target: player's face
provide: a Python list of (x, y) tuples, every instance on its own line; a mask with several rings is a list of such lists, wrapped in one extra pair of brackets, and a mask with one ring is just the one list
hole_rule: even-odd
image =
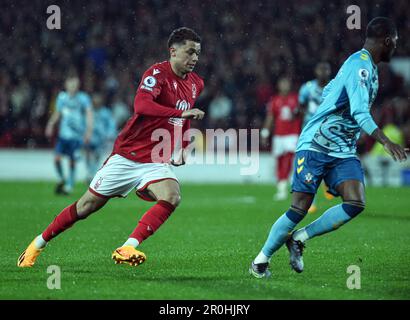
[(103, 102), (103, 100), (101, 96), (99, 95), (94, 95), (93, 98), (93, 107), (98, 109), (99, 108), (102, 106)]
[(192, 72), (195, 66), (198, 61), (201, 49), (201, 44), (193, 41), (185, 41), (184, 45), (176, 45), (171, 48), (171, 57), (174, 61), (175, 65), (182, 74), (186, 74), (187, 73)]
[(397, 46), (398, 37), (397, 33), (393, 36), (389, 37), (384, 40), (384, 46), (385, 50), (382, 55), (381, 60), (384, 62), (390, 62), (391, 59)]
[(317, 79), (322, 80), (328, 80), (329, 78), (331, 73), (331, 69), (329, 64), (327, 63), (320, 63), (316, 68), (315, 72), (316, 74)]
[(77, 92), (79, 88), (79, 79), (76, 77), (72, 78), (70, 78), (66, 80), (65, 84), (65, 88), (66, 90), (69, 94), (73, 94)]
[(291, 88), (291, 84), (289, 79), (287, 78), (281, 78), (283, 79), (279, 80), (278, 87), (280, 93), (283, 94), (288, 94), (290, 92)]

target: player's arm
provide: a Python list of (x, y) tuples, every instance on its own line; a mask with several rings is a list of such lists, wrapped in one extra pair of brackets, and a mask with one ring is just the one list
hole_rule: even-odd
[(298, 100), (298, 106), (294, 111), (294, 116), (299, 116), (304, 117), (305, 113), (306, 113), (307, 107), (308, 92), (307, 83), (306, 83), (302, 85), (299, 91)]
[[(191, 140), (185, 140), (183, 139), (185, 132), (189, 131), (191, 125), (189, 120), (188, 120), (184, 122), (182, 129), (182, 147), (176, 152), (175, 152), (173, 157), (170, 161), (170, 164), (177, 166), (185, 165), (187, 158), (188, 155), (187, 148), (191, 142)], [(204, 84), (202, 80), (200, 86), (200, 89), (198, 95), (198, 97), (201, 93), (204, 87)]]
[(93, 109), (91, 108), (87, 108), (86, 111), (86, 132), (84, 138), (84, 143), (87, 144), (90, 142), (92, 136), (94, 123), (93, 113)]
[(84, 137), (84, 144), (88, 144), (92, 138), (94, 121), (93, 112), (93, 108), (92, 101), (89, 95), (85, 93), (83, 93), (81, 97), (82, 104), (85, 111), (86, 123), (86, 129)]
[(270, 102), (267, 107), (268, 111), (267, 113), (267, 117), (266, 117), (262, 128), (260, 132), (261, 140), (261, 144), (263, 145), (267, 145), (268, 143), (272, 128), (274, 120), (274, 116), (270, 106), (271, 104)]
[(135, 97), (134, 102), (134, 112), (142, 115), (159, 117), (166, 118), (175, 117), (180, 118), (193, 119), (197, 119), (199, 120), (203, 118), (204, 112), (199, 109), (195, 108), (190, 110), (185, 111), (167, 107), (161, 105), (154, 101), (154, 97), (152, 95), (142, 92), (138, 92)]
[(143, 78), (137, 91), (134, 101), (134, 112), (141, 115), (165, 118), (175, 117), (179, 118), (202, 119), (204, 114), (200, 109), (194, 109), (185, 111), (163, 106), (156, 102), (156, 98), (160, 95), (164, 81), (162, 73), (154, 75), (151, 67), (144, 73)]
[(380, 128), (376, 128), (371, 135), (374, 139), (383, 145), (385, 150), (386, 150), (395, 161), (400, 160), (398, 161), (403, 161), (407, 159), (407, 155), (406, 152), (410, 152), (408, 148), (404, 148), (397, 144), (391, 141), (383, 132)]
[(111, 111), (107, 111), (106, 115), (107, 131), (106, 139), (109, 141), (114, 141), (117, 134), (117, 128), (115, 120), (112, 115)]
[(47, 138), (51, 139), (53, 135), (55, 126), (60, 120), (61, 116), (61, 112), (63, 105), (63, 93), (60, 92), (57, 97), (55, 101), (55, 110), (49, 120), (46, 126), (46, 129), (45, 134)]
[(359, 125), (366, 133), (374, 138), (383, 145), (387, 152), (391, 155), (394, 160), (405, 160), (407, 157), (405, 149), (394, 143), (378, 128), (371, 115), (369, 109), (369, 94), (368, 87), (370, 80), (370, 76), (369, 65), (364, 63), (354, 63), (349, 75), (346, 80), (346, 90), (349, 98), (351, 114)]
[(179, 141), (183, 143), (180, 146), (178, 142), (173, 155), (173, 156), (170, 161), (170, 164), (174, 166), (178, 166), (185, 165), (187, 157), (187, 153), (186, 149), (190, 142), (191, 141), (187, 141), (183, 140), (185, 132), (189, 130), (190, 128), (190, 121), (188, 120), (184, 122), (181, 132), (181, 137)]
[(57, 124), (61, 117), (61, 113), (57, 110), (55, 111), (54, 111), (48, 122), (46, 126), (45, 134), (47, 138), (51, 139), (53, 135), (55, 126)]

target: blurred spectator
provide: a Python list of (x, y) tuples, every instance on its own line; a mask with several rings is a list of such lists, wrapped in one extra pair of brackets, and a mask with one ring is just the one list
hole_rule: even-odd
[(231, 99), (224, 94), (222, 90), (217, 90), (215, 97), (211, 101), (209, 105), (208, 114), (208, 126), (211, 128), (219, 128), (228, 129), (230, 121), (233, 110), (233, 104)]

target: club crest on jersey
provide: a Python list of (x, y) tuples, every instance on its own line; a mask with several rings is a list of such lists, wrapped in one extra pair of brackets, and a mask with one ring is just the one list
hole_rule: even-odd
[(197, 91), (196, 85), (194, 84), (192, 84), (192, 98), (195, 99), (196, 99)]
[(309, 184), (313, 182), (313, 175), (311, 173), (307, 173), (305, 176), (305, 181), (308, 185)]
[[(190, 109), (190, 103), (184, 100), (178, 100), (176, 104), (176, 109), (179, 110), (185, 111)], [(168, 122), (170, 124), (177, 126), (183, 126), (185, 119), (181, 118), (170, 118)]]

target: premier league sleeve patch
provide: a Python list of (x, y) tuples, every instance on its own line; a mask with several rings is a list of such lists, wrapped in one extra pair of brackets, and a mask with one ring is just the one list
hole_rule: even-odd
[(143, 79), (143, 84), (141, 85), (141, 89), (144, 89), (149, 91), (153, 91), (153, 89), (155, 86), (157, 82), (156, 78), (152, 76), (148, 76)]
[(366, 69), (359, 69), (359, 77), (360, 85), (365, 86), (367, 81), (368, 81), (369, 77), (369, 71)]

